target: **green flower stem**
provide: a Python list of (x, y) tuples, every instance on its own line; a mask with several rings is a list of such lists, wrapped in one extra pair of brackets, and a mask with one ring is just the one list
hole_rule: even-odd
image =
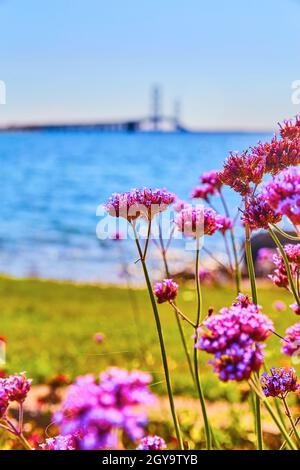
[[(286, 439), (281, 446), (279, 450), (284, 450), (286, 447), (287, 443)], [(299, 424), (300, 420), (300, 416), (298, 416), (298, 417), (295, 421), (294, 426), (295, 424), (295, 427)], [(293, 430), (292, 428), (289, 433), (289, 437), (292, 437), (294, 431)]]
[[(180, 318), (178, 316), (175, 312), (175, 316), (178, 329), (185, 355), (193, 382), (195, 383), (195, 378), (194, 374), (193, 367), (189, 351), (188, 350), (187, 344)], [(165, 274), (167, 278), (171, 278), (167, 259), (167, 249), (165, 248), (162, 236), (162, 234), (161, 225), (159, 221), (159, 231), (160, 249), (163, 260), (165, 270)], [(173, 302), (173, 306), (174, 310), (176, 307), (176, 302)]]
[(267, 410), (277, 426), (281, 433), (284, 437), (288, 446), (289, 446), (291, 450), (297, 450), (297, 448), (291, 439), (288, 433), (285, 428), (282, 424), (280, 420), (277, 416), (273, 409), (268, 402), (266, 398), (263, 402)]
[[(241, 289), (240, 288), (241, 277), (240, 272), (239, 262), (236, 243), (234, 228), (233, 228), (231, 229), (230, 230), (230, 235), (232, 247), (232, 253), (233, 251), (235, 269), (234, 270), (237, 294), (239, 294)], [(221, 189), (219, 191), (221, 200), (224, 208), (225, 213), (227, 217), (230, 217), (230, 213), (225, 199)]]
[(300, 447), (300, 437), (298, 431), (296, 427), (293, 419), (288, 405), (285, 397), (283, 397), (282, 400), (284, 404), (285, 410), (285, 412), (290, 422), (295, 436), (299, 447)]
[[(253, 261), (251, 243), (250, 234), (250, 230), (248, 224), (245, 224), (245, 234), (246, 232), (245, 245), (246, 257), (248, 270), (251, 286), (252, 297), (253, 303), (257, 305), (257, 292), (255, 274), (254, 266)], [(263, 450), (263, 440), (261, 418), (261, 407), (259, 398), (256, 395), (255, 412), (256, 426), (257, 442), (257, 446), (258, 450)]]
[(194, 345), (194, 365), (196, 384), (200, 402), (204, 422), (206, 442), (206, 446), (207, 450), (212, 450), (212, 436), (209, 422), (206, 409), (205, 401), (200, 378), (198, 363), (198, 349), (196, 348), (197, 338), (197, 330), (200, 324), (201, 318), (202, 298), (201, 293), (199, 271), (199, 259), (200, 255), (199, 238), (197, 238), (196, 255), (195, 277), (196, 279), (197, 305), (197, 310), (196, 323)]
[(175, 408), (174, 400), (170, 376), (169, 369), (165, 347), (162, 329), (159, 315), (150, 280), (146, 264), (139, 241), (138, 237), (134, 223), (131, 223), (132, 226), (143, 270), (145, 279), (147, 286), (154, 315), (160, 346), (162, 359), (166, 382), (171, 412), (174, 424), (176, 435), (178, 442), (179, 449), (182, 450), (183, 448), (183, 442), (181, 434), (178, 420)]
[(184, 315), (181, 311), (173, 301), (168, 302), (170, 303), (170, 304), (173, 308), (176, 314), (181, 317), (184, 321), (187, 321), (195, 330), (196, 326), (185, 314)]
[(277, 246), (283, 259), (288, 278), (291, 291), (298, 305), (299, 307), (300, 305), (300, 299), (295, 286), (292, 275), (288, 259), (287, 258), (286, 254), (283, 247), (278, 238), (271, 227), (270, 225), (269, 228), (269, 233), (272, 238), (274, 242)]
[(10, 433), (17, 438), (26, 450), (33, 450), (33, 449), (27, 440), (24, 436), (22, 430), (18, 430), (14, 425), (9, 419), (6, 418), (2, 420), (6, 423), (4, 424), (0, 423), (0, 428), (4, 429)]
[(261, 390), (259, 382), (256, 383), (254, 379), (252, 379), (252, 382), (250, 379), (249, 384), (251, 388), (255, 393), (258, 399), (263, 403), (273, 420), (286, 441), (286, 443), (290, 448), (292, 450), (297, 450), (296, 446), (290, 438), (290, 436), (285, 427), (282, 423), (280, 419), (274, 411), (269, 402)]
[(300, 241), (300, 237), (294, 236), (291, 235), (287, 233), (282, 230), (275, 224), (270, 224), (273, 228), (286, 238), (290, 240), (296, 241)]

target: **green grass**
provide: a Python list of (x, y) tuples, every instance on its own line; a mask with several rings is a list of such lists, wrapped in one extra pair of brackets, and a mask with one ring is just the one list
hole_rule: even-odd
[[(140, 368), (151, 372), (154, 377), (154, 390), (160, 393), (164, 391), (163, 376), (155, 326), (146, 291), (136, 290), (130, 295), (125, 288), (79, 285), (33, 280), (15, 280), (4, 278), (0, 280), (0, 306), (1, 316), (0, 335), (7, 337), (7, 372), (14, 372), (26, 370), (36, 383), (45, 381), (56, 373), (68, 373), (72, 379), (80, 374), (97, 373), (109, 366), (115, 365), (125, 368)], [(173, 313), (168, 305), (163, 305), (160, 309), (167, 349), (175, 392), (179, 394), (193, 393), (193, 385), (184, 358)], [(282, 313), (274, 312), (272, 305), (274, 301), (280, 298), (288, 304), (292, 302), (290, 295), (283, 290), (275, 289), (271, 287), (259, 289), (259, 303), (264, 306), (264, 311), (274, 319), (277, 332), (284, 335), (286, 327), (296, 322), (297, 318), (289, 309)], [(201, 370), (206, 395), (212, 400), (224, 397), (231, 401), (237, 399), (238, 388), (232, 384), (221, 384), (213, 374), (211, 368), (206, 362), (211, 358), (203, 353), (201, 357)], [(231, 305), (235, 293), (228, 288), (211, 288), (203, 287), (204, 311), (211, 305), (216, 311), (223, 306)], [(289, 359), (280, 354), (280, 340), (274, 336), (268, 341), (267, 354), (267, 365), (289, 364)], [(195, 300), (193, 288), (188, 286), (181, 289), (179, 305), (192, 318), (195, 314)], [(99, 345), (94, 342), (93, 335), (100, 330), (107, 336), (104, 343)], [(192, 347), (192, 329), (184, 324), (187, 340)], [(132, 302), (136, 302), (135, 316), (133, 312)]]

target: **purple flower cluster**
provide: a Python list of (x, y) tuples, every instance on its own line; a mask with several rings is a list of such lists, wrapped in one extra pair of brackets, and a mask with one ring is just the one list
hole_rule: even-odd
[(164, 279), (164, 280), (155, 284), (154, 289), (154, 293), (157, 298), (157, 301), (159, 304), (165, 302), (173, 300), (177, 297), (179, 287), (178, 284), (171, 279)]
[(211, 186), (207, 184), (202, 184), (204, 185), (199, 185), (194, 188), (191, 193), (191, 198), (196, 199), (202, 199), (206, 201), (210, 200), (209, 199), (209, 196), (216, 194), (216, 190)]
[(252, 197), (249, 201), (245, 210), (243, 213), (242, 220), (244, 223), (248, 224), (251, 229), (268, 229), (270, 224), (275, 224), (281, 221), (282, 215), (276, 212), (270, 205), (263, 194), (260, 194), (255, 197)]
[(214, 370), (222, 381), (234, 380), (239, 381), (249, 378), (252, 371), (258, 371), (263, 361), (262, 344), (272, 333), (274, 327), (272, 321), (261, 312), (261, 307), (251, 303), (248, 297), (240, 295), (235, 303), (229, 308), (222, 308), (219, 314), (209, 317), (198, 330), (198, 340), (196, 346), (199, 349), (214, 355), (214, 360), (210, 363), (214, 365)]
[(52, 438), (50, 438), (46, 439), (45, 443), (39, 445), (42, 450), (56, 451), (67, 450), (76, 450), (76, 440), (74, 436), (72, 435), (59, 435)]
[(191, 207), (186, 208), (179, 212), (175, 220), (175, 222), (178, 228), (184, 235), (197, 238), (203, 235), (212, 235), (218, 230), (222, 228), (222, 226), (218, 219), (218, 216), (214, 210), (210, 208), (198, 207)]
[(298, 384), (298, 380), (293, 368), (286, 369), (282, 368), (278, 368), (272, 367), (270, 370), (271, 374), (269, 376), (266, 372), (262, 374), (261, 381), (262, 387), (264, 394), (268, 397), (274, 397), (285, 398), (289, 392), (297, 392), (300, 388), (300, 384)]
[(225, 161), (223, 170), (219, 175), (220, 180), (225, 184), (231, 187), (243, 196), (245, 196), (251, 193), (251, 184), (258, 185), (262, 180), (265, 169), (265, 158), (261, 155), (245, 151), (241, 154), (231, 152), (229, 157)]
[(185, 201), (180, 199), (176, 199), (176, 200), (173, 205), (173, 208), (175, 212), (179, 212), (183, 210), (184, 209), (186, 209), (191, 206), (190, 205), (189, 203)]
[(281, 351), (285, 354), (289, 356), (299, 355), (300, 353), (300, 323), (298, 323), (294, 325), (287, 328), (284, 338), (282, 341), (283, 346)]
[(256, 154), (264, 157), (265, 161), (265, 171), (273, 174), (277, 174), (278, 172), (291, 166), (297, 166), (300, 162), (300, 138), (295, 137), (291, 141), (287, 138), (280, 140), (275, 136), (270, 143), (259, 143), (257, 147), (253, 148), (252, 151)]
[[(289, 288), (289, 282), (285, 265), (283, 259), (279, 250), (277, 248), (277, 253), (273, 255), (273, 262), (275, 266), (273, 273), (268, 276), (276, 286), (280, 287)], [(288, 259), (291, 272), (293, 278), (296, 278), (300, 265), (300, 244), (288, 244), (283, 247)]]
[(166, 444), (163, 438), (159, 437), (161, 436), (153, 435), (155, 436), (147, 436), (142, 439), (138, 447), (137, 446), (137, 450), (148, 450), (146, 451), (153, 450), (162, 450), (166, 449)]
[(300, 225), (300, 170), (297, 168), (289, 168), (291, 169), (284, 170), (274, 177), (265, 187), (263, 193), (269, 204), (276, 213), (287, 216), (294, 225)]
[(9, 401), (8, 396), (6, 392), (1, 386), (1, 383), (0, 386), (0, 419), (4, 416), (9, 405)]
[(233, 222), (231, 218), (226, 216), (220, 215), (218, 215), (217, 218), (218, 224), (220, 225), (219, 230), (222, 234), (225, 234), (225, 232), (232, 229), (233, 227)]
[(295, 121), (291, 120), (285, 120), (283, 124), (279, 124), (281, 137), (284, 138), (291, 139), (291, 140), (295, 138), (300, 137), (300, 116), (295, 116)]
[(143, 432), (143, 427), (146, 423), (146, 417), (135, 408), (139, 405), (152, 403), (154, 398), (148, 387), (152, 379), (151, 375), (138, 371), (129, 372), (118, 368), (111, 368), (100, 375), (98, 382), (93, 375), (78, 377), (75, 383), (69, 387), (67, 395), (60, 411), (55, 414), (54, 420), (59, 427), (62, 435), (76, 435), (76, 447), (83, 450), (95, 450), (115, 447), (117, 442), (116, 430), (121, 429), (133, 440), (141, 439)]
[(20, 404), (24, 402), (30, 389), (32, 379), (26, 378), (26, 373), (22, 371), (22, 373), (9, 376), (8, 378), (0, 378), (0, 418), (4, 415), (8, 407), (9, 403), (15, 401)]
[(297, 315), (300, 315), (300, 306), (296, 303), (298, 302), (294, 302), (294, 303), (290, 305), (291, 310)]
[(219, 177), (219, 172), (214, 170), (203, 173), (199, 178), (201, 184), (196, 187), (192, 192), (191, 197), (194, 198), (200, 198), (208, 201), (209, 196), (215, 195), (219, 193), (222, 183)]
[(126, 219), (130, 222), (140, 217), (150, 220), (158, 213), (167, 209), (169, 205), (175, 202), (175, 195), (164, 189), (156, 189), (154, 190), (146, 188), (141, 189), (134, 189), (128, 192), (122, 193), (114, 193), (107, 202), (104, 207), (109, 214), (114, 217), (121, 217)]

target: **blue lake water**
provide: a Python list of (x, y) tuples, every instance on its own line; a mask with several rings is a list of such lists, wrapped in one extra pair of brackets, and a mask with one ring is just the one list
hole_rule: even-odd
[[(121, 242), (122, 246), (112, 241), (99, 241), (96, 236), (96, 226), (98, 222), (96, 215), (97, 206), (108, 198), (113, 191), (125, 191), (133, 187), (165, 187), (182, 198), (188, 198), (191, 190), (197, 183), (198, 177), (203, 171), (220, 168), (229, 150), (241, 150), (261, 140), (269, 138), (269, 134), (244, 134), (240, 133), (158, 134), (149, 133), (139, 134), (90, 132), (46, 132), (0, 133), (0, 187), (1, 193), (0, 216), (0, 272), (18, 276), (31, 276), (88, 281), (103, 281), (114, 282), (118, 280), (118, 264), (120, 256), (125, 256), (131, 262), (135, 261), (136, 255), (132, 242)], [(236, 201), (229, 191), (228, 196), (231, 207), (236, 208)]]

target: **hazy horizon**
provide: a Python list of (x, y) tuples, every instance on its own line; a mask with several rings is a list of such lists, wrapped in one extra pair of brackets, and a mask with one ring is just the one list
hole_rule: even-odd
[(38, 0), (1, 0), (0, 5), (1, 31), (1, 66), (0, 79), (6, 83), (6, 105), (0, 105), (0, 126), (58, 123), (79, 123), (122, 120), (139, 118), (149, 113), (149, 94), (151, 86), (156, 83), (161, 84), (164, 112), (171, 115), (174, 101), (180, 99), (182, 106), (182, 121), (188, 128), (203, 131), (274, 131), (277, 122), (300, 113), (300, 104), (292, 104), (292, 83), (300, 79), (299, 63), (294, 59), (298, 57), (300, 1), (295, 0), (252, 0), (251, 5), (234, 0), (205, 2), (193, 0), (141, 3), (136, 0), (106, 2), (94, 0), (55, 0), (41, 4)]

